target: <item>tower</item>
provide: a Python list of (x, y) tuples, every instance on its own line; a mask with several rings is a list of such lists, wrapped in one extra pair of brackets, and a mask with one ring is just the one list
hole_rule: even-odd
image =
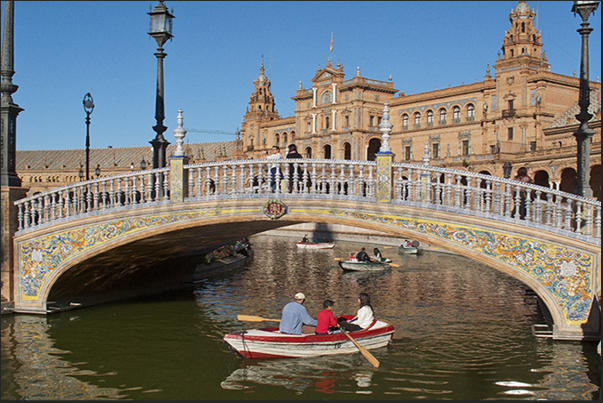
[(244, 148), (247, 151), (251, 151), (255, 148), (265, 145), (265, 137), (262, 137), (260, 130), (263, 122), (279, 119), (278, 111), (276, 111), (274, 97), (270, 91), (270, 81), (265, 74), (263, 58), (262, 59), (260, 70), (260, 74), (254, 82), (254, 90), (249, 100), (249, 105), (244, 116), (244, 121), (242, 124), (241, 134)]

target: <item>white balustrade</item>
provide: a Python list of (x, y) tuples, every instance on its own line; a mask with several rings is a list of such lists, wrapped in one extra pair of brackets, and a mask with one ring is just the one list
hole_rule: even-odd
[[(452, 212), (517, 223), (531, 223), (552, 231), (564, 230), (597, 239), (601, 238), (601, 202), (531, 184), (465, 171), (416, 164), (392, 163), (392, 205), (408, 205), (426, 208), (448, 209)], [(273, 198), (301, 198), (376, 201), (376, 161), (324, 160), (319, 159), (271, 160), (261, 159), (192, 164), (184, 166), (188, 179), (184, 202), (225, 199)], [(108, 213), (127, 208), (141, 208), (149, 205), (170, 203), (170, 167), (105, 177), (54, 189), (16, 201), (18, 212), (19, 231), (25, 231), (102, 210)], [(282, 175), (273, 175), (270, 169), (274, 163)], [(279, 185), (273, 190), (270, 184), (274, 179)]]

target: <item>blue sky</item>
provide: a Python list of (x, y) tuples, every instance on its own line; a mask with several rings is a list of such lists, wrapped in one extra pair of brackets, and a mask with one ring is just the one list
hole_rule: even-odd
[[(258, 75), (262, 54), (278, 112), (284, 117), (294, 115), (293, 97), (300, 83), (307, 89), (317, 69), (326, 65), (331, 37), (333, 32), (333, 64), (342, 63), (347, 78), (351, 78), (359, 67), (364, 78), (386, 81), (391, 74), (396, 89), (407, 94), (416, 93), (483, 80), (487, 66), (495, 63), (505, 32), (510, 26), (508, 16), (518, 1), (352, 2), (283, 1), (249, 2), (165, 1), (175, 16), (172, 40), (164, 46), (167, 56), (164, 61), (166, 137), (173, 145), (178, 108), (183, 109), (184, 127), (232, 132), (239, 128)], [(13, 95), (14, 102), (24, 109), (17, 119), (17, 150), (81, 149), (85, 147), (85, 113), (82, 106), (83, 96), (89, 91), (96, 102), (90, 125), (91, 148), (146, 146), (154, 138), (156, 75), (156, 41), (149, 37), (149, 9), (159, 1), (15, 1), (14, 82), (20, 88)], [(577, 31), (582, 20), (571, 12), (573, 1), (528, 1), (528, 5), (538, 12), (537, 23), (552, 72), (579, 76), (581, 40)], [(601, 74), (601, 6), (589, 19), (593, 32), (590, 36), (590, 79), (595, 81)], [(233, 140), (235, 136), (189, 132), (184, 142), (194, 143)]]

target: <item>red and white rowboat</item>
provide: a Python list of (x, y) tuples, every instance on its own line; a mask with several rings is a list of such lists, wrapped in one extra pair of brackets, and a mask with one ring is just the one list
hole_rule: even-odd
[(333, 243), (321, 243), (301, 242), (296, 242), (296, 244), (298, 248), (309, 249), (331, 249), (333, 248), (335, 244)]
[[(355, 353), (359, 351), (352, 341), (347, 338), (345, 334), (339, 333), (324, 335), (307, 334), (299, 335), (292, 335), (278, 332), (278, 328), (261, 328), (228, 333), (222, 339), (235, 351), (245, 358), (252, 359), (262, 358), (309, 357), (324, 355), (344, 354)], [(393, 339), (394, 327), (388, 323), (376, 319), (367, 329), (347, 333), (361, 346), (368, 350), (386, 346)], [(343, 315), (348, 320), (353, 316)]]

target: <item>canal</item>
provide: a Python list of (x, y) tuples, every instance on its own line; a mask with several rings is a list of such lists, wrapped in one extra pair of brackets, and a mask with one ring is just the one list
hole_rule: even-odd
[[(535, 296), (526, 286), (511, 277), (460, 256), (427, 251), (419, 256), (400, 255), (395, 248), (339, 241), (333, 250), (297, 250), (293, 238), (258, 235), (251, 238), (256, 257), (246, 266), (211, 276), (181, 291), (42, 316), (16, 314), (2, 316), (1, 400), (125, 399), (138, 400), (289, 400), (482, 400), (503, 399), (526, 400), (599, 400), (602, 369), (595, 342), (561, 342), (532, 336), (531, 325), (545, 323)], [(356, 314), (358, 292), (370, 293), (377, 318), (393, 324), (396, 329), (391, 345), (370, 351), (382, 364), (376, 369), (359, 353), (306, 359), (243, 360), (233, 355), (221, 338), (227, 332), (274, 324), (237, 322), (237, 314), (279, 318), (281, 309), (297, 291), (306, 294), (308, 311), (314, 318), (327, 297), (335, 301), (334, 314)], [(345, 258), (363, 246), (370, 250), (376, 246), (398, 266), (380, 273), (344, 273), (333, 259)]]

